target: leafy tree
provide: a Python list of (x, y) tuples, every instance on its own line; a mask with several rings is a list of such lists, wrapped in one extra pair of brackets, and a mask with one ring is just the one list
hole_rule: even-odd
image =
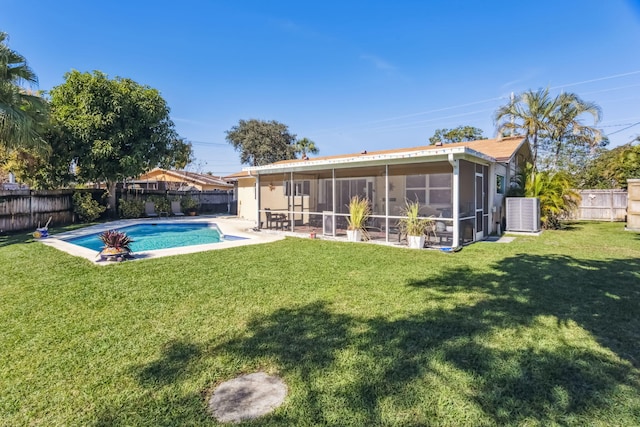
[(481, 129), (471, 126), (459, 126), (452, 129), (437, 129), (432, 137), (428, 138), (432, 146), (440, 142), (444, 144), (450, 143), (479, 140), (485, 138)]
[(64, 187), (75, 180), (75, 176), (71, 173), (71, 166), (73, 155), (60, 130), (49, 122), (41, 133), (43, 138), (47, 141), (47, 150), (31, 148), (0, 149), (0, 169), (14, 173), (19, 182), (25, 183), (34, 189), (52, 189)]
[(540, 200), (541, 222), (544, 229), (555, 229), (560, 228), (560, 219), (569, 214), (578, 207), (580, 200), (580, 195), (574, 190), (575, 186), (573, 181), (570, 175), (564, 171), (535, 171), (532, 164), (529, 163), (518, 173), (516, 181), (517, 186), (510, 191), (510, 196), (535, 197)]
[(23, 56), (8, 47), (6, 43), (8, 37), (6, 33), (0, 31), (0, 145), (10, 148), (19, 147), (42, 147), (43, 141), (38, 134), (38, 124), (45, 121), (47, 106), (43, 98), (23, 88), (21, 84), (26, 83), (32, 87), (37, 85), (37, 77)]
[(184, 167), (191, 154), (191, 146), (178, 136), (169, 117), (169, 107), (156, 89), (140, 85), (131, 79), (121, 78), (110, 79), (103, 72), (83, 73), (74, 70), (65, 75), (65, 82), (51, 90), (51, 116), (58, 124), (66, 142), (72, 151), (73, 161), (77, 167), (77, 176), (80, 181), (106, 182), (111, 212), (115, 214), (115, 192), (116, 182), (139, 175), (157, 166), (172, 167)]
[(258, 166), (268, 164), (282, 160), (294, 159), (296, 151), (295, 145), (296, 135), (290, 133), (287, 126), (276, 121), (265, 121), (254, 119), (248, 120), (240, 120), (238, 125), (234, 126), (230, 130), (226, 132), (226, 141), (233, 145), (234, 149), (240, 152), (240, 157), (241, 163), (253, 166)]
[[(610, 150), (602, 150), (598, 156), (591, 161), (578, 177), (580, 188), (627, 188), (627, 179), (640, 178), (640, 145), (635, 145), (629, 143)], [(640, 141), (639, 137), (634, 141)]]
[(306, 138), (299, 139), (295, 143), (295, 152), (301, 154), (301, 158), (306, 158), (308, 153), (316, 154), (319, 153), (319, 149), (317, 147), (314, 142)]

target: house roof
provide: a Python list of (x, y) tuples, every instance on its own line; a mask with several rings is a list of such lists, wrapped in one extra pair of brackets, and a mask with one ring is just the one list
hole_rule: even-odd
[(170, 175), (188, 182), (196, 183), (202, 185), (213, 185), (223, 187), (232, 188), (232, 184), (230, 184), (222, 177), (185, 171), (181, 170), (167, 170), (156, 168), (149, 172), (148, 174), (158, 171), (160, 171), (166, 175)]
[(491, 162), (509, 162), (526, 142), (526, 138), (519, 136), (479, 140), (439, 145), (432, 145), (384, 150), (339, 155), (315, 157), (306, 159), (295, 159), (279, 161), (268, 165), (251, 167), (246, 168), (241, 172), (229, 176), (226, 178), (240, 179), (252, 176), (251, 172), (261, 173), (284, 169), (304, 169), (357, 162), (376, 162), (400, 159), (427, 157), (445, 157), (450, 154), (458, 156), (470, 156)]
[(237, 172), (226, 176), (223, 178), (227, 181), (234, 181), (238, 179), (239, 178), (246, 178), (251, 176), (249, 172), (244, 170), (239, 172)]

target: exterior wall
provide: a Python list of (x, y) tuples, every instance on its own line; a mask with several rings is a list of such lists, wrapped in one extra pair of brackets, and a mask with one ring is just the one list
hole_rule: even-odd
[(257, 221), (256, 211), (257, 213), (257, 201), (255, 195), (255, 178), (247, 178), (245, 179), (238, 179), (237, 194), (237, 216), (246, 220)]
[[(489, 193), (493, 195), (492, 212), (492, 220), (490, 225), (492, 232), (496, 233), (505, 231), (502, 225), (506, 216), (505, 213), (505, 195), (509, 188), (509, 178), (510, 168), (505, 164), (497, 163), (492, 167), (493, 171), (490, 175), (491, 184)], [(504, 181), (502, 184), (502, 189), (498, 188), (498, 176), (504, 176)], [(504, 191), (501, 193), (498, 191)]]

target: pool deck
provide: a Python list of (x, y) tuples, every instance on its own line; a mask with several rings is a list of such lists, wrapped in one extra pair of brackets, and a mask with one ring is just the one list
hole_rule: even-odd
[(75, 256), (84, 258), (98, 265), (108, 265), (113, 263), (108, 261), (101, 261), (96, 251), (66, 242), (64, 239), (102, 232), (111, 229), (140, 224), (181, 223), (214, 223), (224, 235), (241, 237), (245, 239), (225, 241), (217, 243), (155, 250), (135, 252), (133, 260), (137, 260), (223, 249), (253, 244), (268, 243), (284, 239), (284, 235), (261, 233), (255, 233), (251, 231), (256, 224), (252, 221), (247, 221), (233, 217), (212, 216), (152, 218), (120, 220), (83, 228), (73, 231), (56, 234), (39, 241), (42, 243)]

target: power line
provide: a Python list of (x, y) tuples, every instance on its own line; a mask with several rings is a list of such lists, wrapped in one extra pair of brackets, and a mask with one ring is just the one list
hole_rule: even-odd
[[(348, 126), (344, 126), (319, 130), (314, 132), (308, 132), (314, 134), (320, 134), (344, 130), (356, 130), (364, 126), (391, 121), (404, 119), (422, 115), (425, 115), (443, 111), (461, 108), (489, 102), (493, 102), (508, 99), (507, 95), (493, 98), (456, 105), (419, 112), (407, 114), (408, 115), (397, 116), (361, 123), (352, 127)], [(601, 81), (614, 79), (633, 75), (640, 74), (640, 70), (636, 70), (629, 72), (611, 75), (587, 80), (569, 83), (548, 88), (555, 89), (563, 88)], [(635, 86), (637, 85), (631, 85), (610, 89), (606, 89), (603, 91), (614, 90)], [(407, 124), (399, 124), (394, 126), (406, 126), (413, 123)], [(381, 130), (387, 127), (382, 127)]]
[(638, 125), (640, 124), (640, 120), (639, 122), (634, 123), (622, 129), (620, 129), (616, 131), (610, 133), (605, 136), (610, 136), (617, 133), (621, 132)]
[(640, 70), (636, 70), (631, 72), (613, 75), (594, 79), (587, 80), (579, 82), (572, 83), (551, 87), (548, 89), (556, 89), (574, 86), (589, 83), (606, 80), (637, 74), (640, 74)]

